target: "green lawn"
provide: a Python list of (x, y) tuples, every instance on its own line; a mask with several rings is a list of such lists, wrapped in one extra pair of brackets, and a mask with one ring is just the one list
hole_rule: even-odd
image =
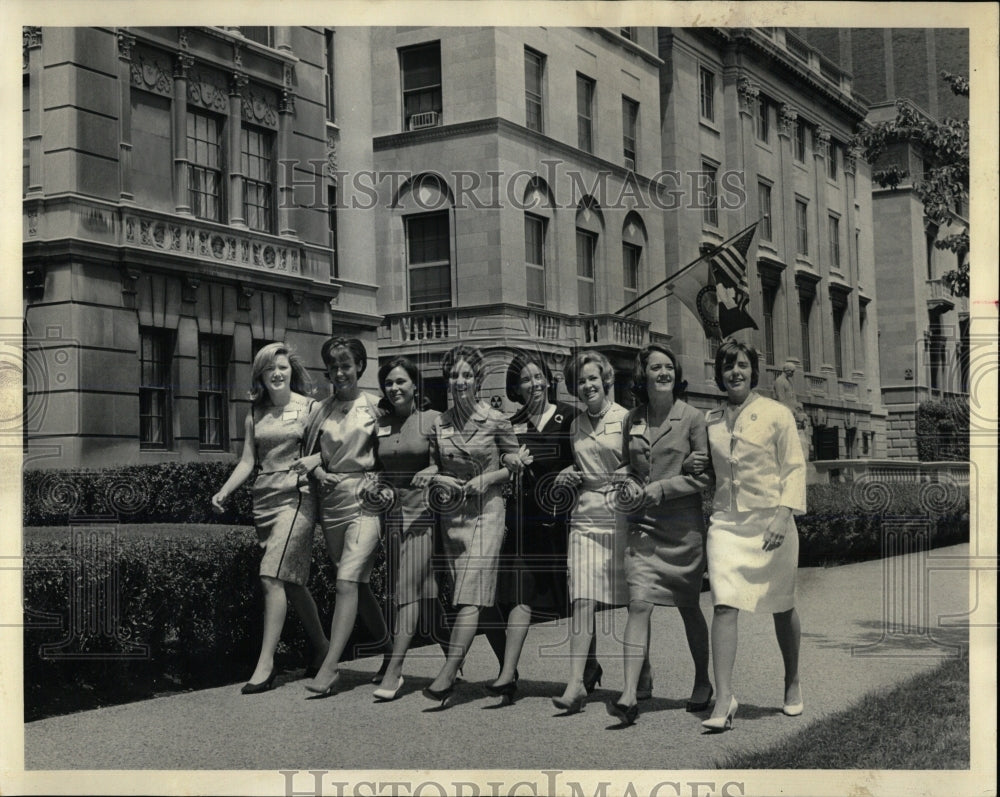
[(916, 676), (889, 690), (872, 693), (855, 706), (828, 716), (807, 726), (794, 738), (766, 750), (734, 754), (721, 763), (722, 769), (968, 769), (970, 765), (970, 716), (969, 661), (965, 657), (948, 661), (934, 669)]

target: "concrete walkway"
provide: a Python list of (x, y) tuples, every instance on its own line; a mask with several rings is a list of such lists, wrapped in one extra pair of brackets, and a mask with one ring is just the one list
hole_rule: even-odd
[[(566, 620), (533, 626), (520, 664), (521, 696), (513, 706), (499, 709), (480, 684), (496, 676), (497, 664), (483, 636), (473, 644), (453, 706), (442, 712), (420, 694), (441, 666), (441, 651), (433, 646), (411, 652), (405, 667), (406, 682), (400, 700), (383, 705), (372, 702), (370, 678), (380, 663), (373, 657), (343, 664), (343, 691), (329, 699), (311, 700), (294, 672), (281, 679), (277, 689), (259, 696), (240, 696), (240, 684), (37, 721), (25, 726), (25, 769), (409, 770), (460, 769), (664, 770), (716, 768), (729, 753), (764, 748), (859, 700), (873, 690), (886, 689), (967, 646), (967, 630), (960, 625), (969, 605), (968, 571), (963, 569), (968, 545), (830, 569), (802, 568), (798, 590), (803, 632), (801, 668), (806, 713), (797, 719), (782, 716), (782, 667), (770, 616), (742, 613), (735, 680), (740, 707), (733, 732), (703, 736), (699, 716), (683, 710), (694, 677), (678, 612), (662, 607), (653, 612), (654, 699), (642, 702), (638, 724), (623, 729), (605, 712), (604, 701), (618, 696), (622, 681), (621, 637), (627, 616), (623, 609), (599, 615), (599, 656), (605, 671), (603, 683), (579, 715), (563, 716), (549, 700), (560, 693), (569, 668)], [(710, 595), (704, 593), (701, 608), (711, 617)], [(903, 621), (903, 628), (890, 629), (888, 619)]]

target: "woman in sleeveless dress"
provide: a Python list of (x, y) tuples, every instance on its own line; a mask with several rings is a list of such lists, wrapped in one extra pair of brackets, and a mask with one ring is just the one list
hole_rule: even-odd
[(254, 523), (263, 553), (259, 572), (265, 599), (263, 641), (255, 671), (242, 689), (242, 694), (255, 694), (273, 689), (276, 672), (273, 659), (287, 613), (287, 600), (291, 599), (315, 651), (314, 667), (326, 653), (328, 642), (318, 615), (317, 607), (305, 585), (309, 575), (315, 515), (315, 506), (308, 482), (295, 471), (295, 463), (302, 456), (304, 436), (316, 402), (307, 396), (312, 390), (312, 382), (300, 360), (285, 343), (272, 343), (262, 348), (254, 359), (252, 367), (251, 411), (246, 415), (244, 445), (240, 460), (223, 487), (212, 498), (213, 509), (220, 514), (228, 497), (257, 470), (252, 490)]

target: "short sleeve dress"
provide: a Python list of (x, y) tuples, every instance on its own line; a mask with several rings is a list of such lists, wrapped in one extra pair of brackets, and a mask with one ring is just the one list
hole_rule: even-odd
[(421, 599), (438, 597), (438, 587), (431, 568), (436, 520), (427, 503), (425, 489), (411, 486), (413, 475), (431, 465), (429, 435), (439, 412), (431, 410), (416, 411), (404, 417), (392, 412), (387, 413), (378, 420), (378, 458), (381, 466), (380, 481), (391, 487), (394, 495), (393, 504), (381, 515), (387, 547), (387, 558), (390, 576), (390, 598), (395, 605), (403, 606)]
[(320, 449), (323, 470), (341, 475), (342, 479), (336, 486), (319, 488), (319, 518), (330, 558), (337, 568), (337, 579), (362, 583), (369, 581), (380, 538), (378, 510), (362, 497), (368, 481), (366, 475), (374, 471), (376, 466), (376, 428), (380, 411), (375, 400), (363, 392), (356, 399), (342, 401), (333, 396), (323, 400), (315, 414), (307, 441), (307, 450)]
[(571, 429), (572, 450), (576, 466), (583, 476), (571, 515), (568, 548), (569, 590), (570, 600), (587, 599), (614, 606), (626, 605), (628, 598), (628, 590), (623, 570), (627, 528), (627, 517), (615, 509), (615, 487), (611, 478), (622, 462), (623, 426), (628, 410), (613, 402), (605, 415), (594, 422), (586, 412), (581, 412), (573, 421)]
[(252, 488), (254, 525), (263, 551), (260, 574), (303, 586), (308, 580), (316, 515), (314, 498), (311, 494), (309, 481), (290, 470), (291, 463), (302, 456), (304, 439), (312, 410), (319, 405), (313, 400), (294, 394), (288, 404), (282, 408), (252, 409), (256, 465), (258, 469)]
[(705, 567), (704, 543), (705, 527), (702, 505), (702, 491), (712, 483), (710, 475), (692, 476), (681, 473), (682, 462), (694, 450), (708, 454), (706, 424), (703, 414), (681, 400), (676, 400), (666, 420), (655, 430), (648, 425), (648, 406), (644, 405), (630, 411), (625, 423), (624, 456), (630, 474), (645, 486), (651, 485), (656, 502), (628, 515), (629, 528), (625, 559), (625, 569), (630, 599), (645, 601), (656, 605), (698, 606)]
[(713, 511), (707, 536), (708, 569), (714, 604), (731, 606), (743, 610), (776, 613), (794, 609), (799, 543), (794, 521), (790, 519), (784, 543), (771, 551), (763, 551), (763, 535), (780, 506), (791, 507), (793, 515), (804, 513), (806, 507), (805, 460), (791, 411), (782, 404), (752, 393), (730, 427), (723, 410), (709, 412), (707, 420), (708, 437), (716, 484)]
[[(482, 495), (463, 497), (444, 490), (430, 490), (431, 506), (440, 516), (444, 548), (453, 578), (453, 605), (493, 606), (496, 594), (498, 558), (503, 541), (505, 508), (501, 485), (492, 485)], [(501, 455), (519, 451), (509, 419), (481, 402), (463, 428), (458, 429), (452, 410), (445, 411), (432, 424), (431, 455), (440, 473), (464, 481), (502, 467)]]

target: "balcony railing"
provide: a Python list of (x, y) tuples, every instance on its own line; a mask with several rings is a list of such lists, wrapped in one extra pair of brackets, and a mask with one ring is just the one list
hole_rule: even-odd
[(954, 309), (956, 305), (961, 303), (958, 297), (953, 296), (943, 279), (934, 279), (930, 280), (926, 280), (927, 292), (927, 304), (929, 309), (945, 311)]

